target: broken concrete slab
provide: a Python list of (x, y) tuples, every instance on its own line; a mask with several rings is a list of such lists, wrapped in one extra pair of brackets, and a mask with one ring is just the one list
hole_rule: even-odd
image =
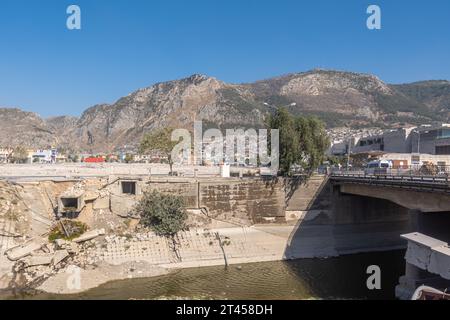
[(70, 254), (74, 254), (77, 255), (80, 251), (80, 249), (77, 243), (71, 242), (66, 246), (66, 248)]
[(53, 257), (52, 264), (56, 266), (57, 265), (61, 262), (66, 258), (70, 255), (69, 254), (67, 250), (59, 250), (57, 251), (56, 251)]
[(78, 243), (88, 241), (93, 239), (99, 236), (104, 235), (106, 234), (105, 229), (97, 229), (85, 233), (79, 237), (73, 240), (73, 242)]
[(435, 248), (444, 247), (448, 246), (446, 242), (415, 232), (410, 234), (402, 235), (401, 237), (408, 240), (408, 248), (405, 257), (405, 261), (423, 270), (427, 270), (430, 264), (431, 256)]
[(41, 249), (44, 243), (40, 241), (30, 241), (26, 243), (15, 247), (10, 249), (6, 252), (6, 254), (9, 260), (14, 261), (15, 261), (28, 256), (29, 255), (34, 251)]
[(89, 202), (94, 201), (99, 197), (99, 193), (95, 191), (91, 190), (84, 192), (84, 201)]
[(46, 254), (42, 255), (36, 255), (25, 258), (23, 261), (28, 267), (43, 265), (50, 265), (53, 259), (54, 255), (52, 254)]
[(412, 233), (401, 235), (401, 238), (405, 239), (409, 241), (414, 242), (421, 245), (422, 246), (430, 248), (444, 246), (448, 244), (445, 242), (417, 232), (413, 232), (415, 233)]
[(23, 236), (17, 233), (9, 232), (4, 230), (0, 230), (0, 236), (14, 238), (18, 238)]
[(430, 263), (428, 267), (428, 271), (435, 274), (439, 275), (445, 279), (450, 280), (450, 248), (446, 246), (438, 247), (433, 248), (430, 259)]
[(109, 209), (110, 207), (110, 200), (109, 196), (105, 197), (102, 197), (95, 200), (93, 204), (93, 209), (96, 210), (105, 209)]

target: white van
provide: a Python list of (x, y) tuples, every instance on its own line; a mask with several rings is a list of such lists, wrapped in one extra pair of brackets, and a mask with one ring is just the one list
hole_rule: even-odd
[(371, 175), (382, 174), (388, 174), (390, 173), (393, 166), (392, 161), (388, 160), (376, 160), (368, 163), (366, 168), (365, 169), (365, 174)]

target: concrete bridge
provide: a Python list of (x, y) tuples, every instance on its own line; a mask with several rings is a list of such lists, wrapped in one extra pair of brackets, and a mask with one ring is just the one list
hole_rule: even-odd
[(334, 172), (330, 177), (333, 211), (336, 223), (365, 223), (371, 220), (381, 219), (385, 221), (407, 219), (410, 234), (401, 236), (408, 241), (408, 250), (406, 256), (406, 269), (405, 273), (396, 289), (396, 294), (398, 298), (408, 299), (419, 285), (426, 284), (444, 290), (450, 287), (450, 274), (447, 269), (450, 261), (450, 249), (448, 245), (450, 241), (450, 182), (448, 176), (430, 176), (395, 174), (369, 175), (362, 172)]
[(388, 200), (410, 210), (418, 210), (424, 212), (441, 212), (450, 211), (450, 182), (448, 177), (434, 176), (421, 176), (399, 175), (385, 174), (387, 175), (367, 175), (363, 173), (341, 172), (331, 174), (330, 179), (334, 186), (338, 188), (341, 193)]
[(373, 217), (378, 217), (384, 220), (394, 219), (401, 215), (407, 214), (413, 232), (421, 232), (445, 241), (450, 240), (450, 194), (450, 182), (448, 177), (434, 176), (419, 176), (395, 174), (373, 175), (368, 175), (361, 172), (337, 172), (330, 175), (330, 180), (332, 191), (332, 200), (334, 215), (336, 222), (352, 222)]

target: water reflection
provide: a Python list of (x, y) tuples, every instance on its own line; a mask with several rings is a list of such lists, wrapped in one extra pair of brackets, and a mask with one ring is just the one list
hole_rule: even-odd
[[(20, 298), (43, 299), (174, 299), (178, 298), (197, 299), (394, 299), (394, 288), (398, 281), (399, 276), (404, 273), (404, 251), (392, 251), (348, 256), (321, 260), (315, 259), (307, 259), (285, 262), (270, 262), (247, 264), (239, 266), (230, 266), (227, 270), (223, 267), (211, 267), (179, 270), (169, 275), (154, 278), (125, 280), (112, 282), (78, 295), (64, 296), (41, 294), (34, 296)], [(369, 291), (366, 286), (367, 275), (366, 270), (368, 266), (373, 264), (380, 265), (382, 272), (382, 290), (376, 291)]]

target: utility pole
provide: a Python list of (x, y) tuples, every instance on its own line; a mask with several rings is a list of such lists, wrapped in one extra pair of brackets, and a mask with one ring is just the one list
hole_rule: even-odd
[(351, 137), (348, 141), (347, 156), (347, 172), (349, 171), (350, 159), (351, 149), (351, 145), (352, 139)]
[(420, 143), (421, 135), (419, 130), (418, 133), (418, 150), (417, 148), (418, 152), (418, 153), (420, 157)]

